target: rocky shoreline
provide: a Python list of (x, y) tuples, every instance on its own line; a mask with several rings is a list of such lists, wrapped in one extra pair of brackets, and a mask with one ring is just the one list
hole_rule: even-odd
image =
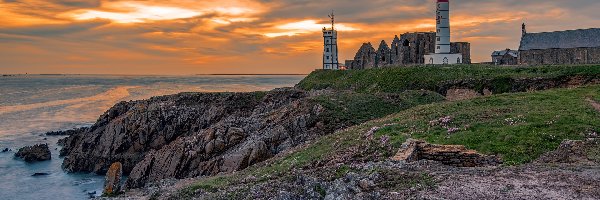
[[(329, 90), (307, 91), (296, 88), (282, 88), (266, 92), (238, 93), (183, 93), (175, 95), (156, 97), (146, 100), (119, 103), (102, 115), (92, 127), (58, 132), (47, 133), (51, 135), (69, 135), (58, 143), (63, 146), (60, 155), (65, 157), (62, 167), (69, 172), (93, 172), (99, 174), (105, 174), (113, 163), (120, 162), (123, 175), (128, 176), (125, 188), (132, 191), (143, 191), (167, 180), (193, 180), (197, 177), (211, 176), (234, 173), (256, 164), (261, 163), (297, 147), (340, 129), (378, 117), (374, 116), (352, 122), (336, 119), (330, 115), (332, 109), (316, 99), (328, 95), (329, 101), (339, 104), (343, 101), (335, 96), (341, 93), (354, 93), (350, 91), (335, 91)], [(338, 187), (335, 182), (346, 183), (351, 182), (361, 188), (355, 191), (373, 191), (371, 182), (377, 181), (377, 177), (359, 173), (333, 182), (319, 183), (328, 194), (347, 195), (343, 192), (328, 191)], [(456, 92), (461, 99), (471, 98), (482, 95), (489, 95), (481, 85), (459, 82), (453, 83), (444, 82), (440, 87), (443, 95), (455, 95), (448, 91), (459, 90), (473, 90), (473, 95), (464, 95), (460, 91)], [(570, 87), (597, 82), (596, 77), (578, 81), (571, 81), (567, 84), (554, 84), (553, 80), (537, 79), (519, 81), (532, 85), (543, 85), (532, 90), (549, 89), (555, 87)], [(378, 98), (387, 103), (407, 106), (398, 95), (375, 94), (367, 98)], [(280, 196), (285, 199), (318, 197), (319, 190), (312, 184), (308, 184), (316, 193), (297, 196)], [(306, 176), (301, 174), (316, 173), (311, 171), (296, 172), (302, 182), (309, 182), (323, 178)], [(263, 190), (267, 187), (285, 183), (275, 181), (257, 185), (251, 190)], [(396, 198), (380, 192), (380, 193), (365, 193), (365, 198)], [(431, 93), (440, 94), (422, 90), (416, 97), (435, 99)], [(396, 166), (395, 162), (381, 162), (373, 164), (378, 167)], [(314, 168), (327, 171), (336, 167), (319, 165)], [(418, 161), (427, 165), (423, 170), (428, 169), (431, 161)], [(200, 197), (213, 198), (215, 194), (211, 193)], [(567, 80), (578, 80), (582, 78), (572, 77)], [(366, 166), (355, 166), (360, 170)], [(412, 164), (402, 165), (411, 168)], [(449, 170), (446, 165), (442, 170)], [(169, 186), (171, 190), (177, 187)]]
[[(51, 134), (71, 135), (59, 141), (62, 146), (61, 155), (65, 157), (62, 167), (69, 172), (90, 172), (105, 174), (111, 164), (118, 162), (122, 163), (123, 174), (128, 176), (125, 187), (130, 189), (142, 187), (149, 183), (171, 178), (181, 179), (235, 172), (274, 156), (289, 149), (333, 132), (338, 129), (356, 124), (378, 116), (370, 114), (368, 118), (345, 120), (335, 119), (331, 114), (335, 112), (344, 113), (349, 111), (345, 108), (335, 111), (324, 106), (324, 101), (330, 106), (338, 100), (336, 95), (319, 100), (332, 92), (311, 92), (290, 88), (282, 88), (266, 92), (240, 93), (186, 93), (157, 97), (146, 100), (119, 103), (109, 110), (91, 127), (62, 132), (56, 132)], [(410, 93), (407, 98), (400, 95), (359, 95), (369, 101), (376, 99), (379, 106), (397, 105), (395, 109), (401, 109), (408, 105), (402, 98), (413, 99), (413, 96), (424, 99), (424, 103), (444, 99), (437, 94), (423, 91)], [(393, 113), (395, 110), (387, 110), (378, 117)], [(354, 95), (351, 91), (343, 95)], [(365, 109), (359, 105), (355, 109)]]

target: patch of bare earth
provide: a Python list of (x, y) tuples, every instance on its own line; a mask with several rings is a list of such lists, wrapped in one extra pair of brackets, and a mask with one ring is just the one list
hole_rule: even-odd
[(600, 181), (600, 167), (596, 166), (590, 167), (557, 166), (535, 165), (526, 165), (528, 166), (500, 168), (492, 169), (464, 170), (434, 174), (439, 180), (436, 189), (421, 191), (418, 197), (426, 199), (596, 199), (600, 197)]
[(599, 103), (594, 100), (590, 98), (586, 98), (586, 99), (595, 109), (596, 110), (599, 112), (600, 112), (600, 103)]

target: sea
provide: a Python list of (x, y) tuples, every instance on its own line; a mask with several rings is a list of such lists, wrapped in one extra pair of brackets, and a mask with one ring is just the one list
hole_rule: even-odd
[[(201, 75), (179, 76), (143, 76), (121, 75), (16, 75), (12, 76), (0, 76), (0, 152), (6, 148), (12, 151), (0, 153), (0, 199), (6, 200), (19, 199), (86, 199), (101, 195), (105, 177), (94, 174), (64, 172), (61, 168), (63, 158), (59, 157), (60, 146), (56, 144), (58, 140), (66, 136), (45, 136), (46, 132), (90, 126), (109, 108), (120, 101), (142, 100), (155, 96), (174, 94), (184, 92), (235, 92), (266, 91), (276, 88), (293, 86), (302, 79), (304, 75)], [(27, 163), (13, 156), (19, 148), (40, 143), (48, 143), (53, 157), (50, 161)], [(36, 173), (48, 173), (43, 176), (32, 176)]]

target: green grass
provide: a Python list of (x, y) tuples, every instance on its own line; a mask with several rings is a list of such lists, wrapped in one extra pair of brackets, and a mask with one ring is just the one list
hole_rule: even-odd
[(369, 93), (382, 92), (395, 93), (407, 90), (418, 90), (423, 89), (433, 91), (439, 91), (443, 85), (449, 81), (466, 81), (473, 89), (482, 90), (485, 88), (491, 89), (495, 93), (501, 93), (512, 92), (515, 80), (523, 78), (547, 78), (561, 80), (565, 77), (579, 75), (597, 78), (600, 73), (600, 66), (596, 65), (566, 66), (509, 67), (501, 66), (473, 65), (461, 65), (449, 67), (427, 66), (382, 68), (363, 70), (331, 71), (318, 70), (313, 72), (299, 83), (297, 87), (307, 90), (320, 89), (352, 90), (363, 93)]
[(326, 125), (333, 124), (355, 125), (370, 120), (382, 117), (419, 105), (427, 104), (444, 101), (444, 97), (434, 92), (424, 91), (405, 91), (399, 94), (370, 94), (347, 92), (340, 92), (332, 94), (318, 96), (313, 99), (315, 103), (323, 106), (325, 110), (321, 117)]
[[(431, 143), (444, 144), (460, 144), (487, 154), (494, 154), (502, 156), (506, 164), (520, 164), (530, 162), (546, 152), (553, 150), (565, 139), (583, 139), (588, 132), (600, 127), (600, 114), (592, 108), (586, 100), (586, 96), (593, 96), (598, 97), (600, 93), (600, 87), (594, 86), (578, 89), (561, 89), (538, 92), (500, 95), (466, 101), (441, 103), (423, 106), (398, 114), (390, 121), (398, 124), (378, 131), (377, 135), (390, 135), (394, 144), (398, 144), (404, 141), (407, 137), (423, 139)], [(452, 119), (445, 129), (440, 125), (431, 126), (429, 122), (449, 115)], [(460, 130), (454, 133), (448, 133), (448, 128), (459, 128)]]

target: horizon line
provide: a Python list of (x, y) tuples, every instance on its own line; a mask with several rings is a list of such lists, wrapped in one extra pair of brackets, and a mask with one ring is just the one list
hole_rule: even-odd
[(9, 73), (5, 74), (0, 74), (0, 76), (24, 76), (31, 75), (50, 76), (73, 75), (94, 75), (117, 76), (203, 76), (210, 75), (215, 76), (238, 75), (244, 75), (267, 76), (275, 76), (298, 75), (307, 75), (310, 73), (280, 73), (282, 74), (258, 73), (255, 74), (251, 73), (233, 73), (229, 74), (225, 73), (205, 74), (97, 74), (89, 73), (91, 74), (79, 73), (72, 73), (74, 74), (66, 73), (41, 73), (37, 74), (33, 73)]

